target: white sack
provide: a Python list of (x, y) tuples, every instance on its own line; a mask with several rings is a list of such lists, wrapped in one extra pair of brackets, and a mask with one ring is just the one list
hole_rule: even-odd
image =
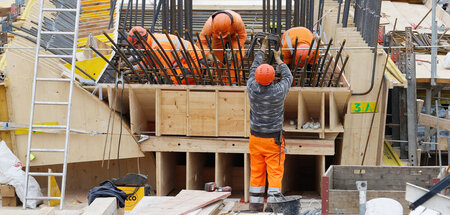
[[(0, 141), (0, 183), (4, 184), (8, 184), (14, 186), (17, 195), (22, 202), (24, 202), (25, 192), (25, 173), (22, 169), (22, 164), (18, 158), (13, 154), (4, 141)], [(35, 197), (43, 197), (40, 187), (36, 180), (31, 176), (30, 177), (28, 188), (28, 196)], [(27, 200), (27, 207), (31, 208), (35, 208), (42, 203), (42, 200)]]

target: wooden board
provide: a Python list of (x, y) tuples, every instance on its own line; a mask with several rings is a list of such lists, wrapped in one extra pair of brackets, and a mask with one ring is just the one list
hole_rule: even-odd
[(116, 215), (120, 214), (118, 212), (117, 201), (115, 197), (105, 197), (103, 198), (96, 198), (87, 208), (84, 213), (84, 214), (89, 215)]
[(170, 134), (187, 135), (187, 129), (186, 125), (187, 121), (187, 91), (171, 91), (161, 90), (161, 94), (158, 98), (157, 105), (159, 112), (159, 122), (155, 122), (160, 125), (160, 134)]
[(174, 153), (164, 152), (156, 152), (156, 194), (159, 196), (164, 196), (168, 194), (174, 189), (175, 185), (175, 168), (176, 162), (175, 155)]
[(205, 92), (190, 91), (188, 94), (188, 136), (216, 136), (216, 130), (212, 128), (216, 127), (216, 92)]
[[(142, 151), (147, 152), (170, 152), (168, 151), (177, 152), (209, 152), (216, 153), (214, 152), (227, 153), (248, 153), (248, 139), (240, 138), (205, 138), (183, 137), (152, 137), (150, 139), (145, 141), (140, 144)], [(312, 155), (334, 155), (334, 139), (286, 139), (286, 147), (289, 154)]]
[[(105, 159), (103, 166), (101, 161), (68, 163), (67, 181), (66, 182), (67, 190), (89, 190), (106, 180), (113, 178), (117, 178), (117, 166), (116, 154), (111, 154), (110, 161), (108, 161), (108, 152)], [(148, 176), (147, 182), (152, 188), (156, 188), (156, 164), (154, 154), (146, 152), (145, 157), (139, 158), (120, 159), (121, 175), (122, 177), (129, 173), (140, 173)], [(49, 168), (53, 170), (53, 172), (62, 172), (62, 164), (58, 164), (54, 165), (32, 166), (30, 171), (35, 172), (47, 172)], [(47, 187), (47, 177), (35, 177), (35, 178), (41, 186), (41, 188)], [(60, 183), (61, 177), (56, 177), (57, 182)]]
[(226, 192), (210, 192), (194, 190), (182, 190), (176, 197), (168, 200), (151, 208), (146, 208), (145, 214), (165, 214), (169, 215), (186, 214), (195, 210), (206, 206), (221, 199), (225, 198), (232, 193)]
[(245, 136), (246, 130), (245, 126), (246, 122), (245, 113), (246, 109), (245, 104), (248, 99), (243, 92), (218, 92), (218, 105), (217, 109), (218, 113), (218, 136)]

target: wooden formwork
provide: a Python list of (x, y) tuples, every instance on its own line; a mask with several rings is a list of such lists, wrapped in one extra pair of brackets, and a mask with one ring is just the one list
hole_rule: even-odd
[[(214, 181), (221, 186), (228, 185), (233, 186), (233, 195), (248, 200), (248, 188), (250, 173), (250, 167), (248, 145), (248, 139), (250, 127), (249, 116), (249, 103), (246, 87), (212, 86), (147, 85), (133, 84), (125, 86), (123, 90), (123, 98), (125, 110), (129, 110), (129, 119), (131, 131), (133, 135), (152, 134), (149, 139), (140, 143), (141, 150), (145, 152), (156, 152), (156, 185), (157, 195), (170, 195), (182, 189), (202, 189), (206, 182)], [(320, 190), (320, 177), (325, 170), (325, 156), (335, 155), (335, 137), (344, 131), (343, 120), (347, 104), (351, 91), (347, 88), (299, 88), (295, 87), (290, 89), (285, 102), (285, 118), (286, 144), (287, 154), (285, 168), (286, 177), (283, 182), (283, 192), (288, 193), (297, 193), (302, 190)], [(111, 107), (118, 110), (118, 106), (112, 106), (112, 102), (117, 94), (111, 85), (103, 85), (104, 93), (106, 93)], [(322, 123), (319, 129), (301, 129), (302, 125), (312, 118)], [(118, 93), (122, 90), (119, 86)]]

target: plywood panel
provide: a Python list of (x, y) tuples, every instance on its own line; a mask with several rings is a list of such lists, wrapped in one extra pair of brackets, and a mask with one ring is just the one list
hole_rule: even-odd
[(161, 90), (161, 94), (159, 98), (159, 110), (160, 122), (155, 122), (160, 124), (160, 132), (162, 135), (169, 134), (186, 135), (187, 111), (187, 103), (186, 99), (187, 94), (186, 91), (171, 91)]
[(244, 92), (219, 92), (218, 99), (218, 117), (219, 121), (218, 126), (218, 136), (245, 136), (245, 115), (244, 111), (246, 110), (245, 103), (246, 98)]
[(133, 134), (140, 134), (142, 130), (143, 131), (144, 131), (148, 130), (148, 126), (147, 119), (145, 116), (145, 112), (143, 111), (143, 107), (137, 99), (133, 89), (129, 89), (130, 117), (130, 122), (131, 130)]
[(215, 136), (216, 116), (216, 92), (204, 92), (190, 91), (188, 95), (188, 116), (188, 130), (189, 128), (188, 136)]
[(160, 196), (164, 196), (170, 193), (175, 187), (175, 179), (176, 173), (175, 169), (176, 165), (175, 153), (165, 152), (156, 152), (156, 187), (157, 195)]

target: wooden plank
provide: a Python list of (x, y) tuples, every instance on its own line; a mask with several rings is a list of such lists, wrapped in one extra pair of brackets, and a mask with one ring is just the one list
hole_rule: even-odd
[(131, 130), (133, 134), (140, 134), (142, 130), (143, 131), (147, 131), (148, 129), (148, 125), (146, 117), (144, 117), (144, 111), (142, 110), (142, 106), (137, 99), (133, 89), (130, 89), (129, 92), (130, 113), (130, 120)]
[(159, 108), (160, 106), (159, 112), (160, 122), (159, 120), (161, 134), (180, 135), (186, 135), (187, 121), (187, 103), (186, 101), (187, 95), (186, 91), (171, 91), (161, 90), (159, 101), (160, 99)]
[(233, 162), (232, 158), (232, 154), (220, 153), (215, 153), (215, 183), (219, 186), (227, 186), (231, 185), (232, 175), (230, 171), (232, 168), (232, 162)]
[(213, 129), (216, 125), (216, 105), (215, 92), (202, 92), (190, 91), (188, 95), (189, 105), (188, 112), (189, 136), (215, 136), (215, 130)]
[(151, 208), (146, 208), (145, 213), (150, 215), (155, 214), (159, 214), (157, 215), (164, 214), (171, 215), (182, 214), (186, 214), (193, 211), (206, 206), (221, 199), (224, 199), (232, 193), (226, 192), (210, 192), (194, 190), (183, 190), (174, 198), (166, 201)]
[(160, 204), (165, 201), (169, 199), (176, 198), (172, 196), (144, 196), (130, 213), (130, 214), (134, 215), (145, 214), (145, 212), (144, 211), (155, 206), (156, 205)]
[[(437, 128), (437, 117), (431, 115), (420, 113), (419, 112), (418, 120), (418, 124), (431, 127)], [(450, 131), (450, 120), (442, 118), (439, 118), (439, 129)]]
[(156, 194), (159, 196), (164, 196), (168, 194), (173, 190), (175, 186), (175, 182), (174, 181), (176, 176), (175, 174), (175, 170), (176, 162), (175, 155), (174, 153), (166, 152), (156, 152)]
[(219, 200), (218, 202), (211, 204), (207, 206), (202, 209), (201, 210), (197, 215), (208, 215), (217, 214), (219, 209), (219, 207), (223, 205), (223, 200)]
[(421, 186), (428, 187), (433, 185), (433, 180), (439, 173), (439, 167), (394, 167), (360, 166), (334, 166), (333, 177), (333, 188), (338, 189), (354, 189), (355, 181), (368, 181), (368, 189), (373, 190), (404, 190), (404, 184), (407, 182), (415, 183)]
[(249, 153), (245, 153), (244, 156), (244, 200), (245, 202), (249, 202), (249, 196), (250, 198), (249, 190), (250, 184), (249, 186), (250, 180), (250, 170), (251, 172), (250, 163), (250, 157)]
[(218, 124), (219, 136), (244, 136), (245, 127), (245, 102), (246, 98), (244, 92), (219, 92), (218, 99)]
[[(444, 214), (449, 212), (450, 210), (450, 197), (443, 195), (438, 193), (430, 199), (421, 205), (425, 207), (441, 213)], [(430, 190), (415, 185), (410, 183), (406, 183), (406, 188), (405, 199), (410, 202), (414, 202), (427, 193)]]
[[(153, 152), (158, 151), (162, 152), (166, 151), (179, 152), (209, 152), (216, 153), (214, 152), (229, 153), (248, 153), (248, 139), (240, 138), (205, 138), (183, 137), (171, 137), (167, 136), (155, 137), (151, 136), (150, 139), (145, 141), (140, 144), (141, 150), (145, 152)], [(288, 152), (287, 154), (314, 155), (334, 155), (334, 140), (326, 139), (321, 140), (315, 139), (286, 139), (286, 147)]]
[(204, 172), (206, 161), (206, 157), (204, 153), (201, 153), (187, 152), (186, 159), (186, 189), (191, 190), (200, 190), (204, 189)]
[[(6, 92), (6, 88), (4, 85), (0, 85), (0, 121), (3, 122), (9, 122), (9, 116), (7, 98)], [(0, 140), (4, 140), (9, 149), (15, 154), (16, 154), (17, 146), (15, 143), (13, 143), (11, 135), (11, 131), (0, 131)]]
[(89, 215), (116, 215), (118, 214), (117, 207), (117, 201), (115, 197), (103, 197), (101, 198), (96, 198), (86, 209), (84, 213), (84, 214)]
[(324, 175), (325, 171), (325, 156), (323, 155), (317, 155), (319, 156), (315, 156), (316, 160), (316, 189), (319, 194), (322, 189), (322, 175)]

